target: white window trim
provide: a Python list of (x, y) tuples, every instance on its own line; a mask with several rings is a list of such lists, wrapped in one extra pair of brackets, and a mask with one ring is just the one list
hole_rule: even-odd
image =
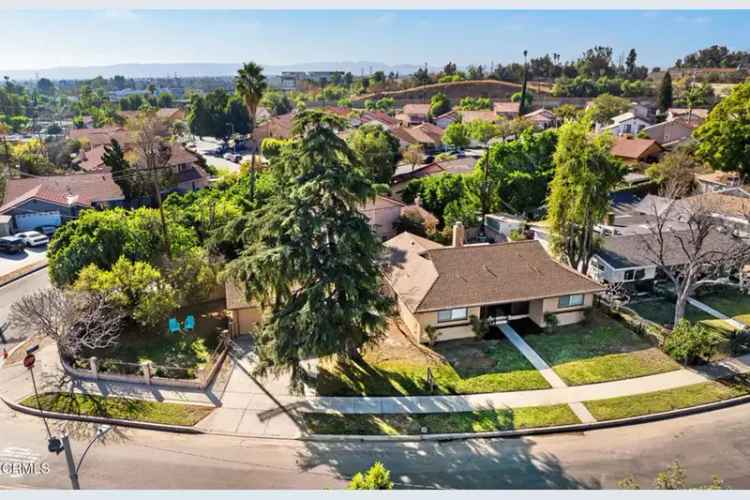
[[(560, 296), (558, 299), (558, 309), (565, 309), (584, 306), (585, 302), (585, 294), (569, 294), (571, 295)], [(580, 303), (572, 304), (570, 303), (572, 297), (581, 297)], [(567, 298), (568, 304), (563, 306), (562, 302), (562, 298)]]

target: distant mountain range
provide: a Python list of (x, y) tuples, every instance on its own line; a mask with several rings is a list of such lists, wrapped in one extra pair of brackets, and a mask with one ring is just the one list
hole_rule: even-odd
[[(99, 76), (110, 78), (116, 75), (122, 75), (128, 78), (152, 78), (177, 76), (182, 77), (220, 77), (234, 75), (242, 63), (127, 63), (102, 66), (65, 66), (25, 70), (0, 70), (0, 76), (7, 76), (16, 80), (27, 80), (44, 77), (54, 80), (90, 79)], [(392, 71), (404, 75), (413, 73), (421, 66), (408, 64), (390, 65), (377, 62), (360, 61), (356, 62), (319, 62), (284, 65), (263, 65), (267, 75), (279, 75), (284, 71), (344, 71), (359, 75), (381, 70), (387, 73)]]

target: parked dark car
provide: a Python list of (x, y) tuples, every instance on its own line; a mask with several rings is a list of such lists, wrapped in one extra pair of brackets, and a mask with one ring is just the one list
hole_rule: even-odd
[(26, 247), (26, 243), (23, 239), (13, 236), (6, 236), (4, 237), (0, 237), (0, 252), (14, 254), (19, 253), (24, 251)]

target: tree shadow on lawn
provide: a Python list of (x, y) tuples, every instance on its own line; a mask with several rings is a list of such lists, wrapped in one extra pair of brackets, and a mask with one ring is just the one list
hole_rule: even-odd
[(361, 443), (350, 442), (332, 443), (308, 441), (298, 457), (299, 466), (305, 472), (323, 467), (332, 470), (340, 479), (349, 480), (355, 473), (366, 470), (376, 461), (381, 461), (390, 472), (397, 489), (595, 489), (601, 487), (601, 483), (595, 476), (570, 475), (555, 454), (534, 451), (536, 440), (529, 438), (513, 439), (483, 439), (440, 442), (399, 443), (395, 442), (370, 443), (364, 448)]

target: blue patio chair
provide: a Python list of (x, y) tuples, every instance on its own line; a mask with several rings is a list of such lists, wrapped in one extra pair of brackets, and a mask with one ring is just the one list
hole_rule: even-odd
[(170, 318), (168, 322), (169, 330), (170, 333), (179, 333), (181, 330), (180, 324), (176, 318)]
[(188, 315), (185, 320), (184, 327), (186, 331), (193, 331), (195, 327), (195, 319), (193, 315)]

